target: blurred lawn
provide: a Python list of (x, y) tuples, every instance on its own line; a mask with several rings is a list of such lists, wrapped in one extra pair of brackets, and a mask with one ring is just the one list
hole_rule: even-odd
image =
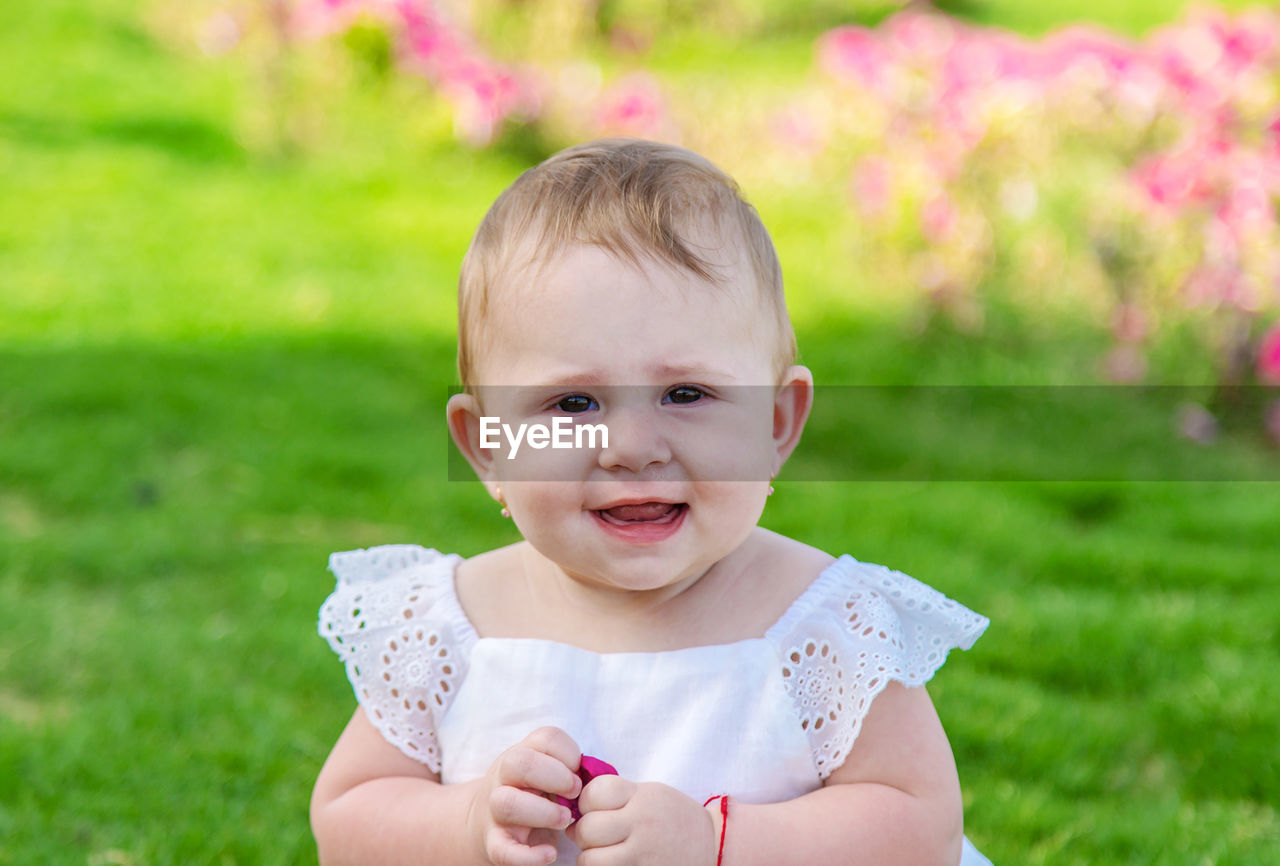
[[(0, 864), (263, 864), (315, 862), (305, 814), (311, 781), (354, 704), (340, 668), (314, 632), (315, 610), (332, 585), (323, 563), (330, 550), (409, 540), (470, 554), (513, 538), (478, 485), (446, 482), (441, 397), (452, 379), (453, 285), (461, 252), (487, 203), (527, 162), (517, 146), (470, 154), (440, 134), (448, 126), (410, 83), (391, 82), (377, 92), (343, 83), (297, 109), (309, 124), (302, 153), (279, 158), (253, 143), (265, 101), (251, 63), (198, 60), (156, 39), (164, 8), (116, 0), (0, 5), (0, 611)], [(992, 618), (993, 626), (972, 652), (956, 655), (931, 688), (952, 739), (965, 785), (968, 834), (999, 864), (1265, 864), (1280, 850), (1280, 766), (1274, 758), (1280, 696), (1280, 491), (1275, 484), (780, 483), (765, 523), (811, 543), (911, 572)], [(789, 277), (802, 350), (820, 382), (1086, 382), (1098, 341), (1080, 326), (996, 310), (986, 342), (936, 329), (907, 339), (901, 305), (848, 282), (845, 244), (824, 215), (839, 204), (818, 194), (764, 189), (754, 196), (775, 233)], [(1090, 12), (1135, 32), (1174, 12), (1161, 3), (1055, 5), (1062, 19)], [(1003, 1), (967, 6), (973, 17), (1043, 29), (1050, 9)], [(775, 49), (778, 63), (807, 64), (807, 42)], [(1231, 454), (1257, 460), (1255, 444), (1228, 439)]]

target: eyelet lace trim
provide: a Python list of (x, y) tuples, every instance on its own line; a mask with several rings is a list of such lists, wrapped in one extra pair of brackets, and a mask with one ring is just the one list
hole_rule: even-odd
[(442, 591), (451, 581), (458, 558), (413, 545), (389, 545), (362, 550), (334, 553), (330, 558), (330, 569), (337, 578), (337, 588), (320, 609), (319, 633), (343, 660), (354, 691), (372, 724), (402, 752), (439, 772), (440, 758), (435, 721), (443, 716), (466, 674), (468, 633), (455, 618), (431, 609), (442, 602)]
[(953, 648), (968, 649), (988, 625), (988, 620), (908, 576), (879, 565), (861, 563), (844, 556), (845, 569), (832, 573), (838, 578), (816, 603), (822, 606), (821, 612), (801, 618), (783, 640), (782, 676), (785, 689), (793, 701), (802, 728), (808, 735), (819, 777), (824, 779), (843, 763), (859, 733), (872, 701), (894, 679), (913, 687), (928, 682)]

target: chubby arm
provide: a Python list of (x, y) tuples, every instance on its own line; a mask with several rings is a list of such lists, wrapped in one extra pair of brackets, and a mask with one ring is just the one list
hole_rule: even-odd
[[(951, 748), (926, 690), (893, 682), (874, 700), (845, 763), (828, 777), (822, 789), (783, 803), (755, 805), (730, 802), (723, 866), (777, 866), (820, 863), (841, 866), (890, 863), (901, 866), (956, 866), (960, 860), (963, 830), (961, 793)], [(721, 830), (718, 810), (712, 813), (717, 839)]]
[(474, 785), (445, 786), (439, 783), (439, 775), (405, 755), (384, 739), (364, 715), (363, 709), (357, 709), (323, 766), (312, 794), (310, 816), (321, 863), (327, 866), (380, 863), (389, 866), (427, 864), (429, 851), (439, 863), (468, 863), (464, 835), (458, 831), (464, 827)]
[(441, 785), (439, 774), (400, 752), (373, 727), (362, 710), (358, 708), (323, 766), (312, 794), (310, 816), (321, 865), (335, 866), (541, 866), (555, 858), (552, 830), (568, 824), (569, 811), (537, 794), (541, 790), (575, 796), (582, 790), (575, 771), (579, 756), (576, 745), (563, 731), (542, 727), (499, 756), (487, 776), (462, 784)]

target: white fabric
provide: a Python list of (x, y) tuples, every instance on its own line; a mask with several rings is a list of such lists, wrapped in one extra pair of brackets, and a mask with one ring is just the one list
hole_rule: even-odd
[[(654, 653), (597, 653), (550, 640), (479, 637), (458, 603), (453, 572), (462, 558), (411, 545), (393, 545), (334, 554), (329, 561), (338, 585), (321, 610), (319, 632), (344, 661), (358, 700), (386, 739), (439, 774), (447, 785), (486, 774), (496, 756), (542, 724), (566, 729), (584, 752), (611, 762), (628, 779), (665, 782), (700, 801), (720, 792), (750, 803), (779, 802), (815, 790), (849, 753), (873, 698), (893, 679), (914, 687), (928, 681), (953, 648), (969, 649), (989, 621), (905, 574), (843, 556), (821, 573), (762, 638)], [(561, 833), (559, 863), (574, 864), (578, 849)], [(989, 862), (966, 842), (963, 866), (982, 866)]]

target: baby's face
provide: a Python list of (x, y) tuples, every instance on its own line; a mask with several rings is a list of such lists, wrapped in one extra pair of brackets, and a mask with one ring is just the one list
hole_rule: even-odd
[[(484, 481), (498, 486), (520, 531), (533, 547), (576, 579), (624, 590), (657, 589), (700, 574), (741, 544), (760, 518), (770, 481), (797, 440), (812, 391), (807, 369), (793, 366), (780, 377), (776, 364), (777, 326), (757, 292), (745, 259), (730, 266), (726, 283), (713, 286), (692, 274), (652, 262), (636, 268), (594, 246), (574, 246), (497, 301), (477, 363), (476, 402), (460, 396), (450, 406), (450, 424)], [(561, 426), (566, 448), (535, 448), (526, 440), (513, 452), (508, 433), (489, 433), (490, 448), (477, 448), (478, 415), (496, 419), (515, 433), (522, 425)], [(605, 425), (607, 448), (601, 438), (575, 435), (582, 425)]]

